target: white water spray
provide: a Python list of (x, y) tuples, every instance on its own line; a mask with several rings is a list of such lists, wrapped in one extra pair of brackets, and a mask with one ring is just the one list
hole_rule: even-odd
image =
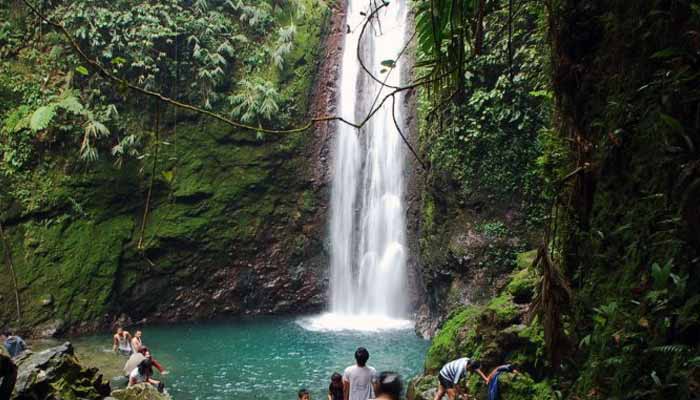
[[(405, 319), (407, 312), (406, 260), (407, 256), (404, 199), (404, 147), (392, 116), (392, 102), (390, 98), (361, 130), (339, 122), (335, 138), (334, 173), (331, 196), (330, 240), (331, 244), (330, 313), (308, 322), (310, 329), (360, 329), (369, 330), (407, 328), (412, 324)], [(391, 89), (382, 87), (361, 69), (357, 56), (357, 43), (366, 18), (371, 12), (368, 0), (348, 0), (347, 23), (351, 31), (345, 37), (340, 84), (339, 111), (342, 117), (351, 121), (361, 121), (384, 97)], [(362, 38), (360, 53), (365, 66), (378, 78), (393, 86), (401, 85), (402, 62), (399, 56), (405, 44), (406, 37), (407, 13), (405, 1), (397, 0), (380, 10), (366, 28)], [(399, 125), (403, 124), (401, 98), (397, 94), (395, 116)], [(382, 65), (383, 60), (397, 60), (393, 68)]]

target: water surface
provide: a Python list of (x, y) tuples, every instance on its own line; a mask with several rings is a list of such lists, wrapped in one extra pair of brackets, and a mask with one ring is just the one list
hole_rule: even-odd
[[(170, 393), (176, 400), (201, 399), (295, 399), (298, 388), (305, 387), (312, 393), (312, 399), (325, 399), (329, 378), (332, 373), (343, 369), (354, 362), (353, 356), (356, 346), (366, 346), (371, 354), (369, 364), (380, 370), (395, 370), (407, 379), (421, 372), (428, 342), (417, 337), (412, 329), (387, 330), (371, 332), (347, 331), (314, 331), (303, 328), (306, 320), (277, 317), (258, 317), (249, 319), (210, 323), (145, 326), (143, 340), (155, 357), (170, 373), (163, 378)], [(78, 355), (85, 364), (97, 366), (108, 376), (119, 374), (126, 358), (111, 353), (110, 334), (73, 339)]]

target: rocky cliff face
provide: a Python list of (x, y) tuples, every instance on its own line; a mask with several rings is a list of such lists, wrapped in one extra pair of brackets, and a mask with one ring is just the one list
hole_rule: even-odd
[(416, 329), (419, 334), (425, 337), (432, 337), (448, 315), (463, 306), (484, 304), (505, 288), (509, 275), (517, 265), (518, 259), (517, 254), (531, 247), (534, 240), (524, 221), (524, 212), (517, 202), (491, 197), (464, 199), (454, 194), (447, 183), (428, 179), (421, 184), (420, 198), (416, 202), (415, 232), (420, 250), (418, 260), (420, 280), (423, 286), (424, 300), (418, 311)]
[[(255, 134), (180, 113), (163, 121), (166, 144), (161, 146), (148, 215), (143, 225), (144, 209), (151, 169), (133, 162), (116, 169), (109, 159), (87, 167), (68, 158), (54, 157), (47, 166), (48, 173), (35, 173), (37, 206), (28, 211), (9, 192), (0, 197), (0, 215), (4, 221), (6, 250), (0, 247), (0, 260), (10, 259), (17, 274), (22, 316), (17, 322), (14, 307), (0, 308), (0, 325), (10, 324), (44, 334), (91, 331), (104, 328), (119, 320), (125, 322), (197, 319), (231, 315), (312, 311), (320, 308), (325, 302), (327, 253), (323, 243), (327, 194), (325, 170), (329, 129), (315, 129), (295, 134), (255, 139)], [(334, 98), (325, 85), (338, 68), (333, 55), (343, 23), (339, 10), (328, 10), (302, 28), (303, 46), (295, 51), (293, 79), (281, 83), (298, 100), (296, 106), (308, 115), (326, 113)], [(0, 280), (0, 298), (9, 304), (15, 297), (11, 279)]]

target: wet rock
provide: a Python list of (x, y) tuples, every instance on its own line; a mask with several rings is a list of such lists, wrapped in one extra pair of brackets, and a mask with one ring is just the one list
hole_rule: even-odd
[(438, 380), (436, 376), (432, 375), (425, 375), (414, 378), (410, 382), (407, 391), (407, 400), (433, 400), (437, 390), (438, 384)]
[(75, 356), (73, 346), (67, 342), (62, 345), (36, 353), (27, 351), (15, 360), (18, 367), (18, 375), (13, 399), (20, 400), (39, 400), (60, 398), (69, 399), (77, 398), (90, 400), (102, 399), (109, 394), (110, 390), (109, 384), (102, 377), (96, 368), (84, 368)]
[(53, 338), (57, 337), (63, 333), (65, 329), (65, 322), (62, 320), (50, 320), (50, 321), (43, 323), (34, 328), (32, 332), (32, 336), (36, 338)]
[(115, 400), (168, 400), (172, 398), (167, 393), (159, 393), (157, 389), (152, 385), (143, 383), (127, 388), (113, 391), (111, 395)]
[(433, 337), (438, 329), (440, 320), (433, 315), (427, 305), (423, 304), (419, 309), (416, 314), (415, 323), (415, 329), (417, 334), (421, 337), (425, 339), (429, 339)]
[(124, 376), (116, 376), (111, 379), (110, 380), (110, 385), (113, 391), (114, 390), (120, 389), (124, 389), (127, 387), (128, 383), (128, 377)]

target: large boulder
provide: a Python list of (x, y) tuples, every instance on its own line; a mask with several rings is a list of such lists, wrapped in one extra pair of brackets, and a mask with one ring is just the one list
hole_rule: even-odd
[(110, 395), (117, 400), (171, 400), (170, 396), (164, 393), (160, 393), (152, 384), (141, 383), (124, 389), (116, 390)]
[(18, 400), (39, 400), (60, 398), (65, 399), (83, 399), (92, 400), (102, 399), (110, 394), (109, 382), (105, 381), (96, 368), (85, 368), (79, 362), (70, 343), (66, 342), (62, 345), (36, 353), (28, 351), (15, 359), (18, 367), (17, 383), (12, 398)]

